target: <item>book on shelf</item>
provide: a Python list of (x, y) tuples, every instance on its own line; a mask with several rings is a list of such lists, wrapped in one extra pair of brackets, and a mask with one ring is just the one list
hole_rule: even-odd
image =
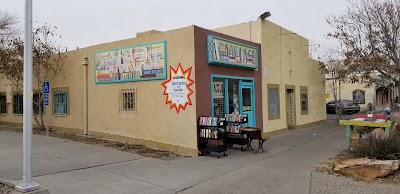
[(247, 115), (235, 114), (225, 114), (225, 118), (227, 122), (247, 122)]
[(205, 129), (201, 129), (200, 132), (199, 136), (205, 138), (218, 139), (219, 131), (221, 130), (217, 129), (211, 129), (203, 128)]
[(220, 120), (218, 117), (200, 117), (199, 120), (199, 125), (202, 126), (221, 126), (224, 124), (222, 123), (221, 125)]

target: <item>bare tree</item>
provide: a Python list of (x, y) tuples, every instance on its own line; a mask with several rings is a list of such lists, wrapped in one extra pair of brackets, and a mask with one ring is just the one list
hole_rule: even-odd
[(13, 15), (7, 12), (0, 11), (0, 39), (2, 39), (8, 37), (17, 35), (20, 32), (17, 26), (18, 22), (17, 17), (16, 15)]
[(340, 50), (334, 49), (330, 48), (332, 49), (328, 49), (320, 60), (323, 61), (320, 66), (324, 69), (326, 81), (325, 84), (328, 88), (327, 92), (333, 96), (335, 103), (335, 112), (338, 119), (341, 119), (343, 113), (341, 109), (341, 91), (344, 84), (350, 82), (349, 75), (350, 77), (351, 73), (345, 65), (344, 62), (343, 57), (341, 54)]
[[(42, 85), (44, 81), (51, 81), (60, 73), (63, 68), (63, 66), (66, 62), (66, 57), (64, 53), (65, 49), (57, 45), (54, 39), (62, 37), (56, 34), (55, 31), (57, 27), (46, 24), (33, 30), (33, 65), (34, 85), (35, 83), (34, 92), (36, 96), (34, 100), (34, 115), (33, 115), (37, 125), (42, 129), (44, 129), (43, 114), (42, 105), (43, 107), (43, 102)], [(24, 41), (18, 36), (16, 36), (11, 38), (3, 39), (3, 47), (0, 47), (0, 74), (3, 74), (12, 84), (14, 93), (22, 93), (23, 89), (23, 67)]]
[(334, 38), (340, 42), (345, 57), (344, 64), (348, 70), (352, 73), (350, 78), (354, 81), (360, 80), (370, 86), (374, 84), (383, 85), (387, 87), (395, 87), (400, 88), (400, 9), (400, 0), (350, 0), (348, 9), (344, 14), (330, 17), (326, 20), (335, 30), (327, 35)]

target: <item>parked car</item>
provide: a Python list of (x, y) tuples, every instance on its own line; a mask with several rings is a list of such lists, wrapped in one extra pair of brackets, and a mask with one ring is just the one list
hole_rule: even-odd
[[(338, 111), (339, 109), (341, 110), (343, 114), (350, 113), (356, 113), (360, 112), (360, 106), (356, 103), (350, 100), (340, 100), (342, 101), (338, 101)], [(335, 100), (334, 100), (327, 103), (326, 106), (327, 113), (336, 113), (336, 105)]]

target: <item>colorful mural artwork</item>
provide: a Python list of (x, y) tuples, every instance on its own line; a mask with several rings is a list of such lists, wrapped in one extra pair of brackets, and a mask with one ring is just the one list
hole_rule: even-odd
[(160, 42), (150, 43), (145, 45), (141, 45), (105, 51), (95, 52), (95, 80), (96, 84), (108, 83), (123, 82), (139, 81), (159, 79), (166, 79), (166, 44), (165, 40)]
[(228, 65), (246, 68), (256, 69), (258, 66), (258, 48), (253, 46), (248, 45), (225, 39), (217, 37), (212, 35), (208, 35), (207, 39), (208, 51), (208, 63), (211, 64)]
[(188, 105), (192, 105), (192, 103), (190, 97), (194, 92), (193, 91), (190, 87), (194, 84), (194, 81), (190, 78), (192, 67), (191, 67), (185, 71), (182, 68), (181, 64), (179, 64), (176, 70), (171, 66), (170, 67), (170, 79), (165, 82), (161, 84), (163, 85), (165, 89), (163, 94), (166, 95), (166, 104), (170, 104), (170, 109), (171, 109), (175, 108), (177, 113), (179, 113), (181, 109), (185, 110), (187, 106)]

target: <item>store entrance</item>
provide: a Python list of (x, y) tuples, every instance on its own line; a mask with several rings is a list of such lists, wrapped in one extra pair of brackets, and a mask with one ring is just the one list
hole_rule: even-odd
[(211, 89), (212, 97), (212, 115), (215, 117), (224, 118), (226, 114), (247, 114), (248, 118), (248, 126), (255, 127), (255, 119), (256, 121), (255, 112), (254, 84), (253, 78), (226, 77), (222, 76), (212, 77)]

